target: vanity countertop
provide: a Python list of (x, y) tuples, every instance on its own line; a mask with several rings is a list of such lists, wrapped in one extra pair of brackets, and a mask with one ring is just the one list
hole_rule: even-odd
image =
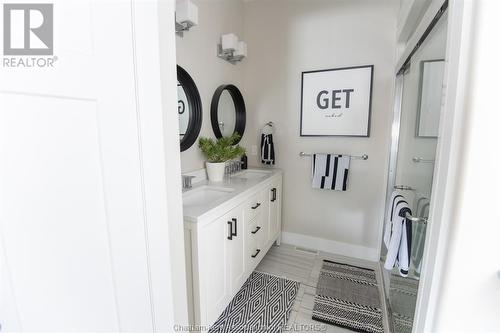
[(202, 220), (212, 219), (221, 215), (217, 212), (227, 211), (237, 204), (241, 200), (251, 195), (258, 189), (267, 185), (275, 177), (282, 174), (281, 169), (269, 169), (252, 168), (233, 174), (230, 178), (226, 179), (222, 182), (211, 182), (207, 180), (200, 181), (194, 184), (192, 188), (183, 191), (183, 209), (184, 221), (194, 223), (198, 222)]

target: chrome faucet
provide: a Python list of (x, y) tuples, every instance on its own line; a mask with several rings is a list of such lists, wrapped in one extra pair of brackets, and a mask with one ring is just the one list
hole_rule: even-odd
[(188, 189), (192, 188), (192, 179), (195, 178), (196, 178), (196, 176), (184, 175), (182, 175), (182, 189)]
[(242, 170), (243, 161), (229, 161), (227, 162), (226, 163), (225, 169), (225, 173), (228, 177), (229, 176), (233, 174)]

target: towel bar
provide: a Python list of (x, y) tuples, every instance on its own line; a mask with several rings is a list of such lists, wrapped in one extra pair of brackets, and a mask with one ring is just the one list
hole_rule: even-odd
[[(360, 156), (355, 156), (351, 155), (351, 159), (366, 160), (368, 159), (368, 155), (366, 154), (364, 154)], [(300, 151), (299, 156), (303, 157), (307, 156), (311, 156), (314, 154), (309, 153), (301, 152)], [(342, 155), (344, 155), (343, 153)], [(346, 153), (345, 155), (347, 155)]]
[[(261, 133), (264, 134), (274, 134), (274, 123), (271, 121), (267, 122), (261, 129)], [(271, 133), (265, 133), (266, 129), (268, 129), (269, 126), (270, 132)]]
[(427, 224), (428, 221), (427, 218), (419, 217), (414, 217), (408, 212), (407, 211), (405, 215), (406, 219), (407, 219), (413, 222), (421, 223), (426, 224)]
[(413, 162), (418, 163), (433, 163), (436, 161), (429, 159), (425, 159), (421, 157), (414, 156), (412, 159)]
[(396, 185), (392, 188), (399, 190), (415, 191), (417, 190), (413, 188), (413, 187), (405, 185)]

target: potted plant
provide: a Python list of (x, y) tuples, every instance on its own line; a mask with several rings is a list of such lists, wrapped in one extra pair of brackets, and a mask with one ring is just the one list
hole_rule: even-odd
[(245, 149), (238, 145), (233, 144), (238, 141), (240, 137), (238, 133), (234, 133), (231, 137), (223, 137), (216, 140), (203, 137), (199, 139), (199, 147), (207, 159), (206, 164), (207, 171), (209, 180), (215, 182), (222, 181), (224, 177), (225, 166), (225, 162), (239, 157), (245, 154)]

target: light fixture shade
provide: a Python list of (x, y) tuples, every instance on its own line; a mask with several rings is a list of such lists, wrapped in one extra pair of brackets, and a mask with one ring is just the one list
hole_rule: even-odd
[(238, 38), (235, 34), (231, 33), (223, 35), (222, 36), (221, 38), (222, 42), (222, 47), (223, 51), (233, 51), (237, 49), (238, 47)]
[(190, 25), (190, 26), (194, 26), (198, 25), (198, 8), (192, 1), (188, 0), (176, 0), (176, 22), (181, 23), (186, 23)]
[(243, 41), (239, 41), (238, 44), (238, 46), (234, 53), (234, 56), (245, 57), (247, 56), (247, 44)]

